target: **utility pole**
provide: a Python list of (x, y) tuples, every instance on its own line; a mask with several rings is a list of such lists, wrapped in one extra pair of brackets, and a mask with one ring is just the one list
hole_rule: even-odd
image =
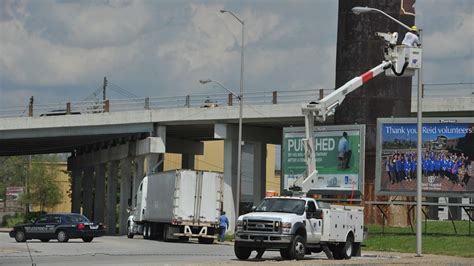
[(26, 176), (25, 188), (27, 197), (26, 210), (26, 214), (28, 215), (30, 207), (30, 203), (29, 202), (30, 198), (29, 187), (29, 183), (32, 171), (32, 155), (29, 155), (28, 158), (28, 172)]
[(107, 100), (106, 99), (106, 93), (107, 81), (106, 77), (104, 77), (103, 86), (103, 101)]

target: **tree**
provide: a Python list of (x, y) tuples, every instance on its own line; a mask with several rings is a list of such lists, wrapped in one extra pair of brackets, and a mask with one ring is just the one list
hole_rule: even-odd
[(24, 186), (27, 174), (28, 166), (28, 156), (11, 156), (9, 157), (0, 157), (0, 198), (4, 199), (4, 204), (3, 208), (6, 209), (6, 188), (12, 186)]
[(53, 207), (61, 202), (63, 194), (56, 181), (56, 177), (59, 171), (56, 165), (49, 163), (55, 159), (49, 156), (45, 156), (39, 159), (43, 162), (35, 162), (31, 165), (28, 183), (28, 188), (29, 192), (23, 196), (21, 200), (25, 203), (38, 205), (42, 213), (45, 207)]

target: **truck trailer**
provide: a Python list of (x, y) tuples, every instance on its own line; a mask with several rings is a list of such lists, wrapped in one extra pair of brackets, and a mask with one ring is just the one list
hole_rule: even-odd
[(218, 232), (219, 220), (223, 202), (223, 174), (214, 172), (189, 170), (174, 170), (145, 176), (139, 185), (136, 196), (136, 205), (128, 219), (127, 236), (132, 239), (135, 234), (141, 234), (146, 239), (161, 239), (165, 241), (186, 241), (190, 238), (198, 238), (199, 243), (213, 243), (214, 235)]

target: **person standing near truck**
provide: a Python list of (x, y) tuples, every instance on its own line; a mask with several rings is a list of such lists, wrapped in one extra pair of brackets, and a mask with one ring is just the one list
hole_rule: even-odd
[(229, 222), (228, 219), (225, 214), (225, 211), (222, 211), (219, 221), (219, 240), (220, 242), (224, 242), (225, 234), (225, 232), (229, 226)]

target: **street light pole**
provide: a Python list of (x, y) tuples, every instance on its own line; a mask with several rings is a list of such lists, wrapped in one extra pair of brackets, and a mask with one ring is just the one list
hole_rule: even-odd
[(242, 28), (241, 37), (241, 60), (240, 83), (239, 104), (239, 123), (238, 146), (238, 151), (237, 174), (237, 188), (236, 197), (235, 216), (235, 220), (237, 220), (239, 215), (240, 206), (241, 186), (241, 176), (242, 144), (242, 127), (243, 105), (243, 84), (244, 62), (244, 21), (238, 17), (231, 11), (224, 10), (220, 10), (221, 13), (228, 13), (232, 15), (237, 21), (241, 23)]
[[(198, 81), (202, 84), (213, 83), (214, 83), (218, 85), (222, 88), (230, 93), (239, 100), (239, 133), (238, 140), (239, 144), (241, 143), (242, 137), (242, 106), (243, 108), (242, 101), (242, 94), (238, 95), (231, 90), (222, 85), (220, 82), (214, 80), (208, 79), (202, 79)], [(241, 146), (242, 145), (238, 145), (238, 163), (237, 184), (237, 190), (236, 199), (237, 203), (234, 207), (236, 217), (235, 218), (236, 221), (238, 217), (240, 197), (240, 183), (241, 177), (240, 179), (241, 170), (240, 172), (241, 166)]]
[[(416, 256), (421, 258), (422, 254), (422, 226), (421, 222), (422, 212), (422, 156), (422, 90), (422, 59), (420, 63), (420, 67), (418, 70), (418, 81), (417, 104), (417, 180), (416, 203)], [(376, 12), (381, 13), (405, 28), (411, 31), (411, 28), (405, 24), (389, 15), (381, 10), (375, 8), (367, 7), (353, 7), (352, 10), (354, 14), (358, 15), (362, 13)], [(421, 44), (422, 33), (422, 29), (418, 29), (420, 42)]]

